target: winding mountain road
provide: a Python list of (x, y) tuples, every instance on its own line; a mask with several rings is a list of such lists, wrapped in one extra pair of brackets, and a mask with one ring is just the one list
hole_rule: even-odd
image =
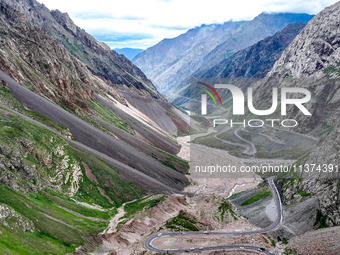
[(236, 137), (243, 141), (245, 143), (251, 146), (249, 147), (247, 147), (247, 149), (244, 153), (251, 156), (255, 156), (257, 152), (257, 150), (254, 144), (251, 142), (245, 139), (238, 134), (239, 131), (241, 127), (240, 127), (236, 129), (234, 133)]
[(234, 134), (237, 138), (243, 142), (243, 144), (239, 143), (237, 143), (225, 140), (218, 137), (221, 133), (218, 133), (214, 134), (214, 138), (219, 141), (226, 144), (230, 144), (236, 146), (243, 147), (244, 149), (242, 153), (244, 154), (252, 157), (256, 155), (257, 151), (257, 150), (254, 144), (245, 139), (238, 134), (238, 132), (240, 129), (240, 127), (234, 130)]
[[(151, 251), (169, 254), (191, 252), (209, 251), (218, 250), (242, 250), (256, 252), (264, 254), (274, 254), (274, 253), (262, 247), (253, 246), (245, 245), (227, 245), (206, 247), (181, 249), (161, 249), (154, 246), (152, 244), (153, 241), (158, 238), (162, 238), (172, 236), (179, 236), (180, 239), (184, 235), (205, 235), (208, 233), (202, 232), (197, 232), (191, 231), (189, 232), (176, 232), (156, 233), (151, 235), (145, 240), (144, 244), (145, 248)], [(266, 233), (272, 231), (277, 228), (280, 224), (282, 220), (282, 206), (280, 197), (277, 189), (274, 183), (274, 176), (268, 178), (268, 182), (271, 189), (274, 195), (274, 199), (277, 211), (277, 217), (275, 221), (271, 225), (266, 228), (259, 230), (243, 232), (210, 232), (209, 235), (214, 236), (236, 236), (257, 234), (261, 234)]]

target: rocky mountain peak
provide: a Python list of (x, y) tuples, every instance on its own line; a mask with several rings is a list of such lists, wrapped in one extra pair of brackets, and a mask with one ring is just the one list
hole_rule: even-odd
[(320, 77), (324, 76), (324, 72), (318, 72), (323, 68), (336, 65), (340, 58), (340, 30), (339, 32), (340, 22), (339, 18), (340, 14), (340, 1), (335, 4), (326, 8), (310, 21), (307, 25), (284, 52), (279, 60), (275, 64), (268, 76), (271, 77), (287, 77), (291, 76), (297, 78), (312, 77)]
[(150, 80), (128, 59), (112, 50), (106, 45), (97, 41), (84, 30), (75, 25), (67, 13), (63, 13), (58, 10), (50, 11), (48, 8), (34, 0), (2, 0), (1, 2), (6, 4), (14, 10), (19, 12), (31, 23), (37, 26), (60, 44), (64, 46), (70, 53), (84, 63), (95, 75), (99, 76), (112, 86), (119, 89), (132, 91), (139, 94), (148, 95), (157, 98), (162, 98)]
[(107, 54), (111, 54), (111, 49), (108, 45), (103, 42), (99, 42), (84, 30), (75, 25), (75, 24), (68, 14), (69, 13), (62, 13), (61, 11), (57, 10), (53, 10), (52, 9), (51, 14), (56, 21), (67, 31), (76, 37), (80, 38), (84, 44), (88, 45), (90, 47), (94, 50), (99, 51), (103, 51), (101, 50), (107, 51)]
[(0, 33), (6, 36), (0, 39), (0, 69), (10, 74), (19, 82), (21, 82), (32, 89), (41, 93), (55, 102), (64, 104), (71, 109), (81, 108), (87, 110), (88, 106), (84, 100), (94, 99), (95, 89), (99, 89), (98, 85), (105, 86), (104, 82), (94, 77), (84, 64), (71, 55), (64, 47), (51, 38), (43, 31), (28, 21), (26, 17), (18, 11), (14, 10), (4, 3), (0, 3)]
[[(340, 16), (340, 2), (326, 8), (314, 17), (295, 38), (289, 46), (284, 51), (279, 59), (274, 65), (272, 69), (267, 75), (268, 80), (275, 78), (283, 86), (303, 87), (311, 91), (312, 97), (307, 106), (312, 114), (309, 118), (301, 114), (297, 116), (298, 112), (292, 111), (287, 117), (301, 120), (297, 130), (300, 132), (307, 133), (319, 128), (328, 126), (334, 127), (339, 118), (339, 112), (334, 109), (339, 109), (340, 101), (340, 93), (339, 82), (335, 79), (339, 75), (340, 49), (340, 21), (338, 17)], [(270, 82), (259, 83), (258, 90), (259, 99), (264, 101), (266, 93), (270, 86)]]

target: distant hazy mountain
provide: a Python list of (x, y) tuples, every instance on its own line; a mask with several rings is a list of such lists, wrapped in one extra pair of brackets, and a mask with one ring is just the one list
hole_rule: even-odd
[[(305, 24), (301, 22), (290, 24), (282, 30), (260, 41), (255, 44), (237, 52), (228, 58), (222, 61), (207, 71), (198, 71), (192, 76), (203, 78), (233, 78), (237, 77), (252, 78), (263, 78), (271, 69), (275, 63), (280, 57), (285, 49), (305, 26)], [(172, 104), (179, 105), (185, 104), (190, 96), (189, 77), (186, 83), (172, 100)]]
[(203, 25), (189, 30), (185, 33), (173, 39), (164, 39), (156, 45), (147, 49), (143, 52), (137, 55), (133, 61), (138, 67), (140, 67), (147, 76), (154, 81), (157, 88), (164, 95), (168, 95), (171, 90), (177, 89), (182, 81), (196, 71), (203, 63), (204, 57), (218, 45), (223, 42), (235, 32), (243, 22), (227, 22), (220, 25)]
[(127, 58), (132, 61), (135, 57), (138, 54), (143, 51), (144, 51), (143, 49), (135, 48), (116, 48), (114, 49), (117, 53), (122, 54)]
[(281, 31), (276, 33), (272, 36), (268, 37), (249, 47), (238, 52), (214, 66), (202, 75), (197, 74), (199, 77), (210, 78), (226, 78), (241, 77), (252, 78), (250, 77), (263, 78), (268, 73), (275, 63), (280, 57), (285, 48), (286, 48), (306, 25), (301, 22), (290, 24)]
[(184, 34), (172, 39), (165, 39), (156, 45), (137, 55), (133, 62), (151, 79), (162, 94), (169, 98), (184, 86), (189, 77), (199, 70), (201, 72), (208, 70), (217, 64), (240, 50), (252, 45), (265, 38), (272, 35), (281, 30), (289, 24), (299, 22), (307, 23), (313, 16), (306, 14), (278, 13), (274, 14), (262, 13), (251, 21), (227, 22), (223, 24), (203, 25), (190, 30)]

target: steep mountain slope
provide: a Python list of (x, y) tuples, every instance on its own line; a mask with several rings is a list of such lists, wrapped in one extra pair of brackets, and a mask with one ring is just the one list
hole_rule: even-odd
[(75, 112), (79, 107), (86, 111), (89, 107), (85, 100), (94, 99), (94, 91), (103, 89), (108, 86), (100, 79), (96, 79), (82, 63), (68, 53), (68, 51), (61, 46), (42, 31), (27, 21), (24, 15), (11, 9), (3, 3), (0, 4), (0, 26), (1, 36), (0, 69), (10, 74), (23, 84), (33, 90), (38, 91), (46, 97), (59, 104), (63, 104)]
[(238, 52), (219, 63), (202, 75), (197, 74), (199, 77), (208, 78), (229, 78), (236, 77), (253, 78), (251, 77), (262, 78), (270, 71), (274, 64), (280, 57), (285, 48), (286, 48), (305, 26), (305, 24), (301, 22), (289, 24), (289, 25), (279, 32), (276, 33), (272, 36), (270, 36), (247, 48)]
[[(32, 18), (12, 8), (8, 4), (1, 2), (0, 7), (0, 179), (0, 254), (65, 254), (73, 251), (87, 240), (94, 239), (107, 226), (109, 217), (116, 213), (116, 206), (151, 193), (163, 193), (180, 192), (189, 182), (184, 175), (188, 168), (188, 163), (174, 156), (180, 149), (172, 136), (180, 132), (188, 132), (187, 116), (162, 99), (158, 92), (154, 94), (144, 84), (151, 84), (145, 79), (141, 87), (139, 81), (125, 80), (124, 84), (116, 85), (91, 71), (88, 63), (84, 64), (63, 46), (34, 24), (27, 18)], [(44, 7), (33, 1), (12, 1), (18, 5), (28, 3), (42, 8), (42, 14), (36, 10), (37, 19), (42, 27), (51, 25), (50, 20), (44, 18)], [(140, 71), (120, 55), (122, 62), (116, 61), (117, 70)], [(99, 69), (102, 63), (98, 61)]]
[[(289, 182), (284, 190), (284, 196), (289, 202), (301, 190), (308, 194), (312, 194), (319, 198), (320, 208), (319, 221), (322, 217), (322, 222), (317, 222), (316, 225), (329, 226), (340, 224), (339, 173), (335, 168), (340, 166), (339, 156), (339, 130), (340, 108), (340, 85), (339, 78), (340, 70), (339, 66), (340, 60), (340, 34), (338, 29), (340, 25), (339, 17), (340, 13), (340, 2), (326, 8), (310, 21), (284, 52), (267, 76), (266, 81), (258, 82), (256, 94), (260, 101), (264, 102), (269, 98), (268, 91), (274, 84), (282, 86), (301, 87), (306, 88), (312, 93), (312, 98), (306, 105), (312, 116), (306, 116), (300, 113), (296, 107), (289, 107), (287, 118), (297, 119), (300, 125), (295, 129), (302, 133), (322, 137), (316, 147), (299, 162), (299, 164), (317, 164), (315, 165), (330, 164), (334, 165), (334, 170), (321, 171), (317, 170), (299, 173), (300, 180), (289, 187)], [(262, 103), (262, 107), (267, 107), (265, 103)]]
[(175, 93), (182, 88), (191, 76), (198, 71), (204, 72), (236, 52), (249, 46), (279, 31), (289, 24), (301, 21), (305, 23), (309, 21), (313, 16), (305, 14), (270, 14), (262, 13), (251, 21), (241, 22), (228, 22), (221, 25), (213, 25), (203, 26), (190, 30), (184, 34), (172, 39), (165, 39), (158, 44), (137, 55), (133, 62), (153, 81), (160, 92), (164, 95), (170, 98), (172, 93)]
[(206, 56), (205, 60), (205, 64), (200, 70), (206, 70), (216, 64), (228, 57), (231, 53), (235, 52), (240, 49), (253, 44), (266, 37), (270, 36), (286, 27), (288, 24), (297, 22), (308, 23), (310, 19), (312, 19), (313, 15), (304, 14), (284, 13), (275, 13), (271, 14), (267, 13), (263, 13), (248, 22), (241, 27), (232, 38), (230, 38), (221, 44)]
[[(1, 233), (0, 254), (63, 254), (74, 251), (75, 247), (83, 244), (86, 239), (96, 235), (105, 228), (107, 220), (114, 211), (108, 210), (116, 205), (139, 197), (145, 194), (141, 188), (122, 178), (117, 170), (91, 154), (72, 148), (65, 138), (48, 129), (1, 106), (0, 111), (0, 191), (0, 229)], [(8, 89), (1, 87), (0, 91), (1, 97), (11, 98), (11, 94)], [(25, 109), (19, 102), (12, 98), (16, 103), (17, 108)], [(40, 116), (36, 114), (36, 118)]]
[[(162, 186), (164, 191), (169, 191), (167, 185), (176, 189), (181, 189), (187, 184), (187, 180), (182, 174), (167, 167), (158, 160), (157, 155), (150, 153), (149, 155), (114, 137), (101, 131), (50, 102), (21, 86), (4, 74), (0, 72), (1, 79), (5, 81), (15, 96), (22, 102), (24, 106), (50, 119), (67, 127), (70, 131), (72, 135), (80, 144), (76, 143), (75, 147), (91, 153), (88, 147), (95, 151), (105, 154), (115, 160), (112, 164), (121, 174), (125, 179), (140, 185), (147, 190), (159, 190)], [(161, 182), (148, 186), (148, 175)], [(138, 174), (139, 171), (145, 174)], [(101, 157), (104, 161), (106, 157)], [(162, 185), (163, 181), (166, 185)], [(70, 141), (72, 145), (74, 143)], [(131, 167), (135, 170), (130, 169)]]
[[(67, 52), (62, 45), (60, 45), (39, 29), (27, 21), (24, 15), (9, 8), (7, 8), (5, 4), (1, 4), (0, 22), (1, 38), (0, 68), (4, 71), (11, 74), (17, 81), (31, 89), (41, 94), (70, 111), (90, 122), (97, 127), (103, 129), (103, 125), (96, 120), (97, 117), (105, 118), (105, 121), (133, 134), (134, 131), (125, 123), (105, 110), (102, 105), (97, 102), (95, 98), (95, 93), (105, 93), (126, 105), (123, 95), (116, 90), (107, 85), (104, 81), (95, 76), (78, 60)], [(166, 132), (170, 131), (171, 134), (177, 134), (177, 127), (172, 122), (170, 118), (167, 118), (167, 125), (162, 125)], [(161, 107), (155, 108), (160, 112), (167, 111)], [(157, 127), (159, 119), (154, 119), (154, 123)], [(165, 141), (164, 137), (160, 137), (158, 141)], [(168, 145), (160, 148), (164, 149), (170, 148)], [(155, 144), (157, 147), (157, 141), (153, 140)], [(150, 136), (145, 134), (145, 138)]]
[(158, 89), (162, 94), (167, 95), (171, 89), (172, 91), (174, 84), (177, 88), (179, 82), (197, 70), (203, 63), (202, 61), (206, 54), (212, 50), (218, 45), (230, 37), (233, 32), (238, 29), (243, 22), (227, 22), (221, 25), (203, 25), (189, 30), (184, 34), (172, 39), (165, 39), (156, 45), (149, 48), (143, 52), (137, 55), (133, 61), (148, 77), (154, 81)]
[[(25, 16), (5, 5), (1, 4), (0, 15), (1, 19), (0, 26), (2, 36), (1, 69), (9, 73), (19, 82), (63, 107), (66, 111), (22, 87), (9, 77), (1, 72), (1, 77), (19, 100), (27, 107), (68, 128), (76, 140), (110, 157), (156, 178), (162, 179), (170, 173), (175, 174), (187, 184), (186, 178), (174, 170), (186, 172), (181, 164), (171, 163), (166, 160), (167, 154), (156, 150), (151, 145), (155, 146), (169, 153), (178, 153), (179, 147), (168, 134), (177, 134), (177, 126), (186, 125), (180, 117), (174, 122), (165, 112), (176, 112), (174, 107), (165, 102), (161, 103), (149, 96), (148, 101), (153, 103), (153, 107), (144, 109), (140, 106), (129, 107), (129, 101), (134, 105), (143, 99), (132, 100), (126, 100), (123, 94), (113, 89), (100, 79), (92, 74), (81, 62), (71, 55), (60, 45), (39, 29), (25, 21)], [(128, 112), (119, 118), (113, 111)], [(162, 174), (158, 176), (153, 173), (154, 169), (161, 170)], [(10, 99), (2, 98), (3, 103), (11, 105)], [(172, 176), (167, 180), (171, 182), (178, 177)], [(128, 123), (121, 119), (123, 116)], [(185, 116), (173, 114), (183, 118)], [(142, 185), (147, 189), (147, 185)]]
[[(14, 47), (15, 54), (10, 54), (3, 58), (13, 57), (12, 61), (4, 61), (8, 66), (3, 70), (10, 72), (17, 77), (18, 81), (29, 86), (30, 82), (28, 80), (36, 76), (35, 72), (40, 72), (39, 77), (35, 77), (36, 81), (32, 83), (36, 90), (43, 94), (54, 101), (60, 101), (64, 107), (67, 107), (88, 120), (94, 125), (100, 125), (95, 121), (88, 119), (88, 112), (92, 113), (102, 106), (96, 104), (89, 110), (88, 98), (87, 92), (94, 100), (94, 90), (98, 93), (105, 93), (109, 94), (117, 100), (123, 102), (123, 95), (117, 91), (123, 91), (134, 92), (142, 96), (151, 97), (162, 100), (163, 98), (156, 90), (153, 85), (137, 67), (124, 57), (109, 49), (103, 44), (98, 42), (83, 30), (75, 26), (68, 16), (57, 11), (50, 12), (45, 6), (40, 4), (35, 1), (17, 1), (7, 0), (2, 2), (3, 10), (11, 9), (20, 16), (16, 21), (14, 17), (10, 26), (14, 25), (18, 33), (27, 36), (29, 39), (13, 34), (14, 38), (21, 38), (22, 40), (13, 39), (14, 45), (5, 45), (8, 47)], [(65, 54), (65, 49), (69, 51), (73, 55), (83, 62), (82, 73), (78, 74), (80, 78), (80, 84), (85, 82), (86, 92), (83, 86), (81, 89), (76, 81), (77, 88), (72, 92), (71, 88), (74, 84), (74, 77), (67, 81), (60, 78), (66, 75), (62, 72), (68, 68), (59, 69), (59, 63), (55, 63), (53, 59), (53, 54), (57, 54), (59, 58), (69, 58), (70, 54)], [(171, 134), (177, 134), (177, 127), (170, 118), (163, 116), (167, 119), (168, 124), (161, 127)], [(32, 44), (29, 43), (39, 39), (39, 35), (49, 41), (46, 52), (40, 49), (38, 41)], [(28, 72), (26, 67), (33, 68), (35, 71), (29, 71), (29, 78), (24, 81), (24, 76), (15, 74), (18, 69), (26, 68), (26, 73)], [(34, 32), (34, 24), (45, 31), (49, 36), (42, 34), (40, 30)], [(36, 46), (35, 53), (33, 56), (28, 50), (19, 50)], [(79, 72), (78, 64), (69, 73), (70, 75), (74, 71)], [(56, 44), (50, 37), (63, 45), (64, 49)], [(18, 64), (17, 53), (22, 54), (21, 59)], [(58, 90), (57, 95), (52, 95), (55, 88), (56, 86)], [(37, 80), (41, 76), (45, 78), (42, 82)], [(157, 126), (159, 119), (153, 119)], [(87, 69), (91, 70), (93, 75), (89, 78), (90, 73)], [(22, 67), (19, 65), (23, 62), (27, 64)], [(25, 24), (21, 24), (24, 20), (28, 29), (26, 30)], [(33, 58), (40, 58), (36, 63)], [(180, 126), (182, 126), (183, 119), (181, 117)], [(12, 34), (5, 34), (2, 36), (6, 37)], [(161, 108), (156, 108), (160, 111), (165, 111)], [(44, 83), (46, 80), (53, 84)], [(72, 62), (77, 63), (73, 57)], [(113, 120), (116, 124), (120, 121)], [(4, 18), (4, 22), (10, 15)], [(68, 63), (68, 59), (62, 61)], [(74, 101), (70, 103), (68, 98)], [(32, 34), (26, 32), (31, 30)], [(63, 95), (66, 93), (70, 93), (70, 95)], [(2, 42), (6, 44), (6, 39)], [(29, 24), (31, 20), (34, 23)]]
[(115, 87), (129, 89), (129, 90), (159, 98), (161, 97), (153, 85), (139, 69), (131, 63), (128, 59), (112, 50), (105, 44), (96, 41), (92, 36), (88, 34), (82, 29), (76, 26), (66, 13), (61, 13), (59, 10), (51, 11), (43, 5), (33, 0), (3, 0), (2, 3), (6, 4), (23, 14), (29, 22), (31, 22), (40, 28), (48, 34), (54, 39), (63, 44), (65, 48), (85, 64), (94, 73), (105, 79), (107, 83)]

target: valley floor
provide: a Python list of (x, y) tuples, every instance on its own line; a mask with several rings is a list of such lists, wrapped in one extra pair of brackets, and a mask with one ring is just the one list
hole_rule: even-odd
[[(258, 176), (251, 173), (238, 174), (227, 175), (222, 178), (208, 178), (189, 175), (192, 184), (184, 190), (184, 194), (172, 194), (156, 205), (137, 212), (133, 217), (128, 218), (124, 217), (126, 207), (119, 208), (118, 213), (111, 221), (110, 226), (101, 237), (103, 243), (93, 254), (97, 255), (104, 254), (117, 254), (121, 255), (136, 254), (155, 254), (145, 250), (143, 244), (145, 238), (152, 233), (171, 231), (190, 231), (189, 225), (202, 231), (241, 232), (261, 229), (249, 222), (247, 218), (243, 216), (225, 199), (246, 190), (255, 189), (263, 180)], [(235, 237), (193, 236), (187, 235), (183, 238), (174, 237), (154, 239), (153, 245), (158, 248), (167, 249), (199, 247), (204, 247), (220, 245), (245, 243), (250, 245), (266, 247), (269, 251), (273, 249), (270, 239), (262, 234)], [(221, 159), (232, 164), (241, 165), (240, 159), (229, 155), (226, 151), (211, 148), (197, 144), (189, 144), (190, 140), (206, 134), (192, 136), (178, 137), (178, 141), (182, 147), (178, 156), (191, 162), (206, 158), (207, 153), (214, 159)], [(276, 215), (271, 198), (263, 208), (263, 214), (267, 213), (267, 218), (275, 219)], [(217, 252), (205, 252), (200, 254), (221, 254)], [(145, 201), (156, 198), (155, 197), (146, 197)], [(222, 205), (230, 205), (224, 209)], [(184, 219), (188, 221), (180, 223)], [(210, 129), (208, 133), (214, 131)]]

